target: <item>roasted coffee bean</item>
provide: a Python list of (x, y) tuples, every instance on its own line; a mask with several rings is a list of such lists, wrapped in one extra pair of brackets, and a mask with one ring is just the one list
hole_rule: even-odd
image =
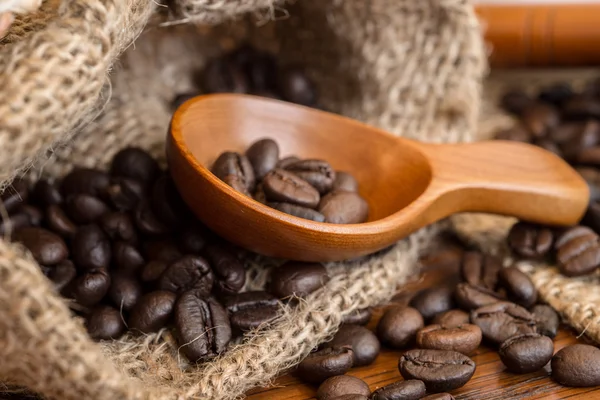
[(400, 381), (387, 385), (376, 390), (372, 393), (371, 398), (373, 400), (418, 400), (424, 397), (426, 393), (425, 385), (422, 381), (409, 379), (409, 380)]
[(600, 146), (597, 146), (589, 148), (583, 149), (579, 152), (575, 158), (575, 161), (580, 164), (585, 165), (592, 166), (596, 166), (594, 167), (600, 166)]
[(265, 176), (263, 182), (263, 187), (267, 200), (275, 202), (285, 202), (295, 204), (306, 207), (313, 208), (319, 204), (320, 196), (318, 191), (306, 181), (292, 173), (281, 169), (274, 169)]
[(140, 230), (140, 232), (146, 235), (161, 235), (169, 233), (170, 228), (168, 227), (159, 220), (153, 211), (148, 202), (142, 200), (138, 205), (134, 212), (134, 219), (136, 227)]
[(331, 341), (323, 347), (349, 347), (354, 351), (353, 355), (354, 359), (353, 366), (362, 366), (371, 364), (375, 359), (379, 353), (380, 349), (380, 343), (376, 336), (368, 329), (359, 325), (342, 325)]
[(29, 192), (27, 183), (23, 180), (14, 180), (12, 184), (5, 189), (0, 196), (0, 200), (3, 205), (5, 209), (9, 214), (13, 212), (20, 206), (24, 204), (28, 201), (29, 196)]
[(116, 273), (111, 276), (111, 285), (108, 292), (108, 297), (119, 310), (129, 311), (137, 304), (143, 293), (141, 285), (136, 278), (130, 275), (121, 273)]
[(349, 375), (337, 375), (329, 378), (322, 383), (317, 390), (317, 400), (337, 400), (346, 395), (361, 395), (367, 397), (371, 394), (369, 387), (363, 380)]
[(536, 288), (530, 278), (524, 273), (516, 267), (513, 266), (504, 268), (499, 272), (498, 277), (500, 286), (506, 290), (508, 299), (524, 307), (528, 308), (532, 306), (536, 303), (538, 297)]
[(454, 292), (453, 288), (445, 286), (437, 287), (425, 289), (421, 291), (414, 297), (410, 301), (409, 305), (417, 310), (422, 315), (425, 320), (429, 320), (439, 314), (449, 310), (455, 306), (453, 296)]
[(449, 391), (463, 386), (468, 382), (475, 372), (475, 363), (468, 357), (460, 353), (452, 351), (420, 349), (406, 351), (400, 358), (399, 363), (399, 369), (402, 376), (406, 379), (417, 379), (423, 381), (429, 393)]
[(350, 173), (342, 171), (335, 171), (335, 179), (331, 190), (337, 191), (341, 191), (358, 192), (359, 185), (355, 178)]
[(469, 251), (464, 253), (461, 265), (461, 274), (464, 280), (470, 285), (485, 288), (493, 291), (497, 282), (497, 275), (502, 267), (502, 260), (497, 257), (489, 255), (485, 255), (479, 252)]
[(169, 175), (163, 174), (155, 183), (153, 189), (152, 205), (156, 216), (166, 225), (172, 227), (180, 227), (193, 218), (191, 212), (181, 197), (173, 181)]
[(319, 191), (320, 194), (322, 195), (330, 191), (332, 188), (336, 177), (335, 172), (329, 163), (322, 160), (308, 159), (298, 161), (286, 167), (286, 169), (306, 181)]
[(68, 238), (73, 236), (77, 231), (77, 227), (73, 221), (68, 217), (59, 205), (51, 205), (46, 209), (45, 221), (47, 226), (53, 231), (64, 237)]
[(460, 326), (448, 327), (441, 325), (430, 325), (423, 328), (417, 332), (416, 339), (418, 347), (426, 349), (449, 350), (458, 352), (467, 355), (472, 354), (480, 345), (482, 338), (482, 334), (481, 330), (478, 326), (470, 324), (458, 325)]
[(366, 325), (370, 320), (372, 316), (372, 312), (370, 308), (363, 309), (357, 310), (343, 317), (342, 322), (344, 324), (362, 325)]
[(495, 136), (495, 140), (504, 140), (521, 142), (526, 143), (530, 143), (533, 139), (532, 135), (529, 131), (523, 124), (518, 124), (514, 126), (497, 132)]
[(15, 231), (13, 235), (13, 241), (23, 244), (31, 253), (38, 263), (48, 266), (54, 265), (64, 260), (69, 256), (69, 252), (65, 243), (59, 236), (45, 229), (37, 227), (27, 227)]
[(48, 277), (53, 283), (55, 288), (58, 292), (62, 292), (73, 280), (76, 276), (77, 272), (75, 267), (73, 263), (69, 260), (65, 260), (61, 262), (50, 268), (50, 271)]
[(102, 216), (102, 217), (99, 221), (99, 225), (112, 241), (121, 241), (129, 243), (133, 243), (137, 241), (137, 235), (131, 215), (121, 212), (111, 212)]
[(433, 324), (443, 325), (447, 327), (455, 327), (464, 324), (468, 324), (470, 320), (469, 314), (462, 310), (454, 309), (437, 315), (433, 318), (432, 323)]
[(193, 224), (195, 225), (185, 227), (179, 239), (179, 243), (181, 248), (184, 252), (196, 254), (200, 253), (204, 249), (208, 242), (211, 238), (212, 234), (208, 230), (202, 226), (198, 224)]
[(421, 400), (453, 400), (455, 399), (451, 394), (447, 393), (439, 393), (435, 394), (431, 394), (421, 398)]
[(506, 340), (516, 335), (532, 333), (536, 332), (534, 316), (525, 309), (513, 303), (507, 302), (497, 302), (497, 303), (482, 307), (471, 312), (471, 321), (481, 329), (484, 338), (492, 343), (499, 345)]
[(242, 331), (247, 331), (258, 327), (275, 319), (279, 314), (281, 308), (278, 300), (272, 295), (263, 291), (251, 291), (225, 297), (223, 301), (223, 305), (228, 311), (232, 328)]
[(145, 192), (144, 184), (140, 181), (122, 177), (111, 177), (111, 183), (102, 194), (102, 198), (106, 200), (112, 207), (119, 211), (130, 211), (134, 209), (138, 203), (144, 196), (144, 190)]
[(220, 294), (233, 294), (239, 292), (245, 284), (246, 278), (244, 264), (223, 245), (216, 243), (211, 243), (204, 248), (203, 254), (213, 271), (215, 280), (215, 287)]
[(326, 348), (310, 354), (297, 366), (297, 375), (305, 382), (317, 384), (323, 382), (328, 378), (334, 376), (342, 375), (352, 367), (353, 363), (353, 353), (351, 349), (347, 347), (341, 347), (337, 348)]
[(403, 348), (409, 345), (414, 341), (416, 334), (424, 325), (424, 321), (422, 316), (417, 309), (410, 307), (405, 307), (400, 306), (389, 308), (383, 315), (380, 320), (377, 327), (377, 335), (383, 343), (393, 348)]
[[(257, 201), (263, 204), (266, 204), (267, 202), (262, 183), (258, 183), (256, 187), (254, 192), (252, 196)], [(272, 203), (275, 204), (280, 204), (278, 203)], [(286, 203), (281, 203), (284, 204)]]
[(552, 247), (553, 241), (553, 235), (552, 230), (546, 227), (531, 224), (522, 222), (519, 222), (512, 227), (508, 235), (508, 243), (510, 247), (517, 255), (528, 258), (541, 258), (548, 254)]
[(94, 196), (100, 196), (106, 189), (110, 183), (110, 180), (108, 174), (101, 170), (86, 168), (79, 168), (74, 170), (65, 176), (61, 184), (61, 191), (64, 197), (77, 194), (88, 194)]
[(85, 324), (88, 332), (91, 338), (97, 340), (101, 340), (118, 339), (125, 332), (126, 328), (125, 324), (119, 310), (108, 306), (100, 306), (91, 311), (91, 313), (87, 315)]
[(111, 279), (106, 269), (94, 269), (96, 270), (89, 271), (74, 279), (70, 284), (67, 290), (70, 297), (74, 299), (79, 304), (88, 307), (96, 305), (104, 298), (108, 291), (111, 283)]
[(577, 226), (566, 231), (557, 238), (555, 245), (557, 252), (557, 256), (558, 266), (562, 274), (569, 276), (577, 276), (589, 274), (595, 270), (600, 264), (600, 248), (598, 235), (589, 228), (581, 226)]
[(305, 297), (309, 294), (325, 285), (329, 279), (327, 271), (323, 265), (318, 263), (307, 263), (290, 261), (272, 270), (270, 274), (269, 291), (279, 298), (286, 298), (292, 296)]
[(535, 137), (545, 136), (549, 130), (554, 128), (560, 124), (560, 116), (556, 108), (550, 105), (543, 103), (536, 103), (524, 108), (522, 116), (522, 122)]
[(316, 90), (313, 84), (303, 71), (297, 68), (291, 68), (280, 72), (278, 83), (279, 89), (284, 99), (297, 104), (308, 106), (315, 106), (317, 97)]
[(45, 179), (40, 179), (33, 186), (31, 194), (34, 202), (39, 205), (44, 207), (56, 204), (61, 204), (63, 200), (62, 196), (57, 186), (53, 183)]
[(31, 226), (40, 226), (43, 218), (43, 214), (41, 210), (34, 206), (27, 204), (18, 207), (16, 213), (23, 214), (27, 217), (28, 221)]
[(556, 336), (560, 323), (560, 319), (558, 313), (551, 307), (547, 305), (535, 305), (530, 311), (533, 315), (535, 319), (536, 323), (536, 329), (539, 333), (552, 338)]
[(133, 147), (129, 147), (121, 150), (113, 157), (110, 168), (110, 173), (112, 176), (128, 178), (133, 180), (142, 182), (147, 185), (153, 182), (157, 177), (160, 171), (160, 168), (157, 161), (145, 151), (139, 148)]
[(267, 205), (272, 208), (276, 209), (280, 211), (297, 217), (306, 219), (318, 222), (325, 222), (325, 216), (319, 212), (310, 208), (304, 207), (289, 203), (277, 202), (268, 202)]
[(13, 232), (19, 230), (23, 228), (30, 227), (31, 225), (29, 216), (23, 213), (12, 214), (8, 219), (3, 219), (0, 223), (0, 235), (5, 235), (9, 232)]
[(567, 100), (572, 97), (574, 93), (571, 85), (565, 82), (558, 82), (541, 89), (538, 95), (538, 100), (551, 104), (555, 106), (559, 107)]
[(174, 293), (167, 291), (158, 290), (147, 294), (141, 297), (131, 311), (128, 321), (129, 330), (138, 331), (142, 333), (149, 333), (156, 332), (165, 327), (171, 318), (177, 297)]
[(499, 294), (490, 290), (480, 287), (471, 285), (467, 283), (459, 283), (455, 290), (455, 298), (459, 306), (463, 309), (468, 311), (474, 309), (498, 302), (502, 300), (502, 296)]
[(114, 243), (112, 249), (112, 256), (114, 264), (121, 272), (128, 273), (134, 273), (145, 265), (145, 261), (144, 259), (136, 247), (128, 243), (119, 241)]
[(336, 192), (331, 192), (321, 199), (317, 210), (325, 216), (326, 222), (338, 224), (352, 224), (365, 222), (368, 218), (369, 208), (368, 204), (359, 194), (351, 192), (340, 191)]
[(600, 385), (600, 349), (590, 345), (580, 344), (575, 344), (566, 347), (557, 352), (552, 359), (551, 363), (552, 377), (555, 381), (565, 386), (578, 387), (590, 387)]
[(295, 156), (288, 156), (278, 161), (277, 165), (276, 163), (276, 168), (281, 169), (285, 169), (290, 165), (291, 165), (300, 160), (301, 159)]
[(499, 355), (501, 360), (509, 371), (520, 374), (534, 372), (542, 368), (551, 360), (554, 350), (552, 339), (536, 333), (519, 335), (514, 336), (503, 342), (499, 349)]
[(205, 259), (199, 256), (188, 255), (175, 262), (168, 267), (161, 276), (158, 281), (158, 288), (161, 290), (167, 290), (179, 294), (193, 289), (197, 295), (206, 297), (210, 294), (213, 284), (214, 276), (209, 264)]
[(141, 272), (140, 278), (143, 283), (149, 283), (157, 281), (164, 272), (168, 267), (169, 265), (167, 262), (158, 260), (153, 260), (155, 261), (151, 261), (144, 266)]
[[(247, 157), (238, 153), (232, 152), (223, 152), (214, 163), (211, 170), (218, 178), (224, 181), (234, 188), (247, 194), (253, 191), (255, 184), (255, 175), (251, 164)], [(226, 179), (228, 176), (236, 178), (241, 185), (241, 187), (232, 186), (233, 181), (229, 181)]]
[(176, 110), (182, 105), (189, 100), (199, 95), (199, 93), (182, 93), (176, 95), (171, 102), (171, 111), (175, 111)]
[(109, 240), (105, 233), (96, 225), (87, 225), (79, 228), (73, 238), (71, 246), (72, 252), (72, 259), (78, 268), (86, 270), (90, 270), (100, 268), (109, 268), (111, 257), (111, 248)]
[(524, 110), (534, 102), (532, 98), (523, 91), (519, 89), (513, 89), (504, 93), (501, 98), (500, 104), (505, 110), (509, 112), (517, 115), (521, 115)]
[(550, 132), (550, 140), (558, 144), (561, 150), (563, 157), (569, 161), (575, 161), (582, 150), (597, 146), (600, 142), (600, 124), (596, 121), (579, 122), (563, 124)]
[(158, 240), (148, 241), (144, 243), (144, 250), (146, 257), (149, 261), (157, 260), (164, 261), (170, 264), (178, 260), (183, 257), (183, 255), (174, 241), (170, 239), (160, 239)]
[(66, 200), (65, 210), (72, 220), (79, 224), (84, 224), (91, 223), (97, 220), (109, 211), (108, 206), (98, 198), (87, 194), (75, 194), (77, 195), (68, 196)]
[(279, 159), (279, 148), (276, 142), (272, 139), (266, 138), (253, 143), (246, 152), (246, 156), (253, 168), (256, 178), (260, 180), (269, 172), (276, 167)]
[(250, 88), (250, 84), (247, 77), (236, 63), (222, 58), (218, 58), (209, 62), (201, 76), (201, 80), (200, 85), (206, 93), (248, 93)]
[(225, 309), (213, 298), (203, 299), (204, 294), (194, 291), (184, 292), (178, 300), (175, 307), (175, 316), (176, 334), (180, 349), (187, 358), (192, 362), (207, 360), (223, 352), (227, 346), (232, 336), (229, 320)]

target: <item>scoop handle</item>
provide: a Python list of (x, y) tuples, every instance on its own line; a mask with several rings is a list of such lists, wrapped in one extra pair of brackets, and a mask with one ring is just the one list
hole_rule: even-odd
[(550, 225), (568, 226), (578, 223), (586, 211), (589, 200), (589, 188), (583, 178), (570, 166), (558, 156), (537, 146), (523, 143), (494, 140), (465, 144), (421, 144), (422, 149), (431, 164), (432, 176), (430, 191), (434, 200), (432, 206), (438, 215), (449, 215), (456, 212), (473, 211), (513, 216), (522, 220)]

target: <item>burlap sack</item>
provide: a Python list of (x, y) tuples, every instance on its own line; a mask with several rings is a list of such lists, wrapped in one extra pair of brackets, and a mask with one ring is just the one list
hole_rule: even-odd
[[(480, 82), (486, 66), (479, 27), (471, 6), (465, 0), (350, 0), (340, 1), (302, 0), (281, 10), (282, 3), (265, 0), (176, 0), (177, 11), (163, 25), (165, 12), (149, 0), (64, 0), (57, 9), (46, 3), (39, 14), (19, 20), (0, 49), (0, 179), (5, 185), (16, 175), (31, 167), (30, 176), (60, 175), (75, 165), (104, 166), (118, 149), (130, 144), (146, 148), (160, 156), (169, 119), (168, 105), (174, 94), (193, 88), (191, 73), (204, 65), (206, 59), (244, 39), (278, 53), (283, 64), (301, 62), (317, 84), (324, 107), (405, 136), (441, 142), (470, 140), (479, 110)], [(255, 385), (264, 384), (306, 356), (316, 345), (331, 336), (347, 313), (384, 302), (413, 274), (416, 258), (436, 229), (432, 228), (420, 231), (382, 253), (356, 261), (328, 265), (332, 281), (293, 308), (285, 308), (282, 317), (267, 328), (250, 334), (220, 358), (202, 365), (189, 365), (177, 353), (177, 346), (169, 332), (98, 344), (89, 340), (80, 320), (72, 317), (64, 301), (55, 294), (29, 254), (20, 247), (3, 240), (0, 244), (0, 380), (7, 384), (24, 386), (49, 398), (72, 399), (139, 399), (236, 398)], [(249, 261), (248, 289), (261, 288), (268, 269), (275, 261), (257, 257)], [(177, 25), (181, 22), (219, 22), (254, 9), (253, 17), (212, 28)], [(130, 45), (150, 19), (150, 25), (134, 44)], [(265, 18), (281, 19), (263, 26)], [(116, 56), (129, 47), (116, 64)]]

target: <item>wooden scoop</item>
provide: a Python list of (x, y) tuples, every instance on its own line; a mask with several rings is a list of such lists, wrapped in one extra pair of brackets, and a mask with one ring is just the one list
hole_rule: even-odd
[[(196, 97), (183, 104), (174, 114), (167, 142), (167, 156), (173, 178), (185, 201), (205, 224), (225, 239), (257, 253), (280, 258), (305, 261), (333, 261), (353, 258), (383, 249), (416, 230), (457, 212), (472, 211), (509, 215), (528, 221), (552, 225), (575, 225), (584, 214), (588, 203), (589, 188), (577, 172), (557, 156), (536, 146), (516, 142), (491, 141), (468, 144), (427, 144), (399, 137), (341, 116), (279, 101), (245, 95), (219, 94)], [(293, 155), (327, 160), (335, 169), (350, 172), (359, 182), (361, 195), (367, 200), (370, 209), (368, 222), (362, 224), (342, 225), (315, 222), (282, 213), (236, 191), (209, 172), (212, 163), (224, 151), (244, 152), (255, 140), (271, 137), (279, 144), (282, 156)]]

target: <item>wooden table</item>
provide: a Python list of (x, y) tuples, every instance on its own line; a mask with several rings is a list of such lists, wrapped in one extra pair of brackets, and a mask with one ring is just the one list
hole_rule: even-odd
[[(509, 399), (544, 399), (548, 400), (561, 399), (600, 399), (600, 387), (592, 388), (569, 388), (558, 385), (549, 378), (550, 368), (548, 364), (544, 369), (534, 373), (520, 375), (507, 372), (495, 351), (487, 347), (481, 347), (473, 357), (477, 367), (474, 377), (463, 387), (451, 392), (458, 399), (480, 400)], [(425, 261), (422, 279), (415, 283), (409, 285), (394, 299), (392, 304), (405, 304), (415, 291), (424, 288), (458, 279), (458, 267), (456, 260), (460, 253), (453, 247), (445, 251), (444, 255), (450, 254), (450, 258), (442, 261), (437, 257)], [(384, 348), (372, 365), (353, 369), (346, 373), (365, 380), (372, 390), (402, 379), (397, 367), (397, 362), (402, 352)], [(302, 400), (315, 399), (317, 387), (303, 383), (291, 374), (280, 376), (269, 388), (257, 388), (248, 393), (248, 400)], [(555, 340), (555, 352), (567, 345), (583, 341), (566, 327), (562, 327)], [(368, 327), (373, 330), (386, 307), (375, 309)]]

